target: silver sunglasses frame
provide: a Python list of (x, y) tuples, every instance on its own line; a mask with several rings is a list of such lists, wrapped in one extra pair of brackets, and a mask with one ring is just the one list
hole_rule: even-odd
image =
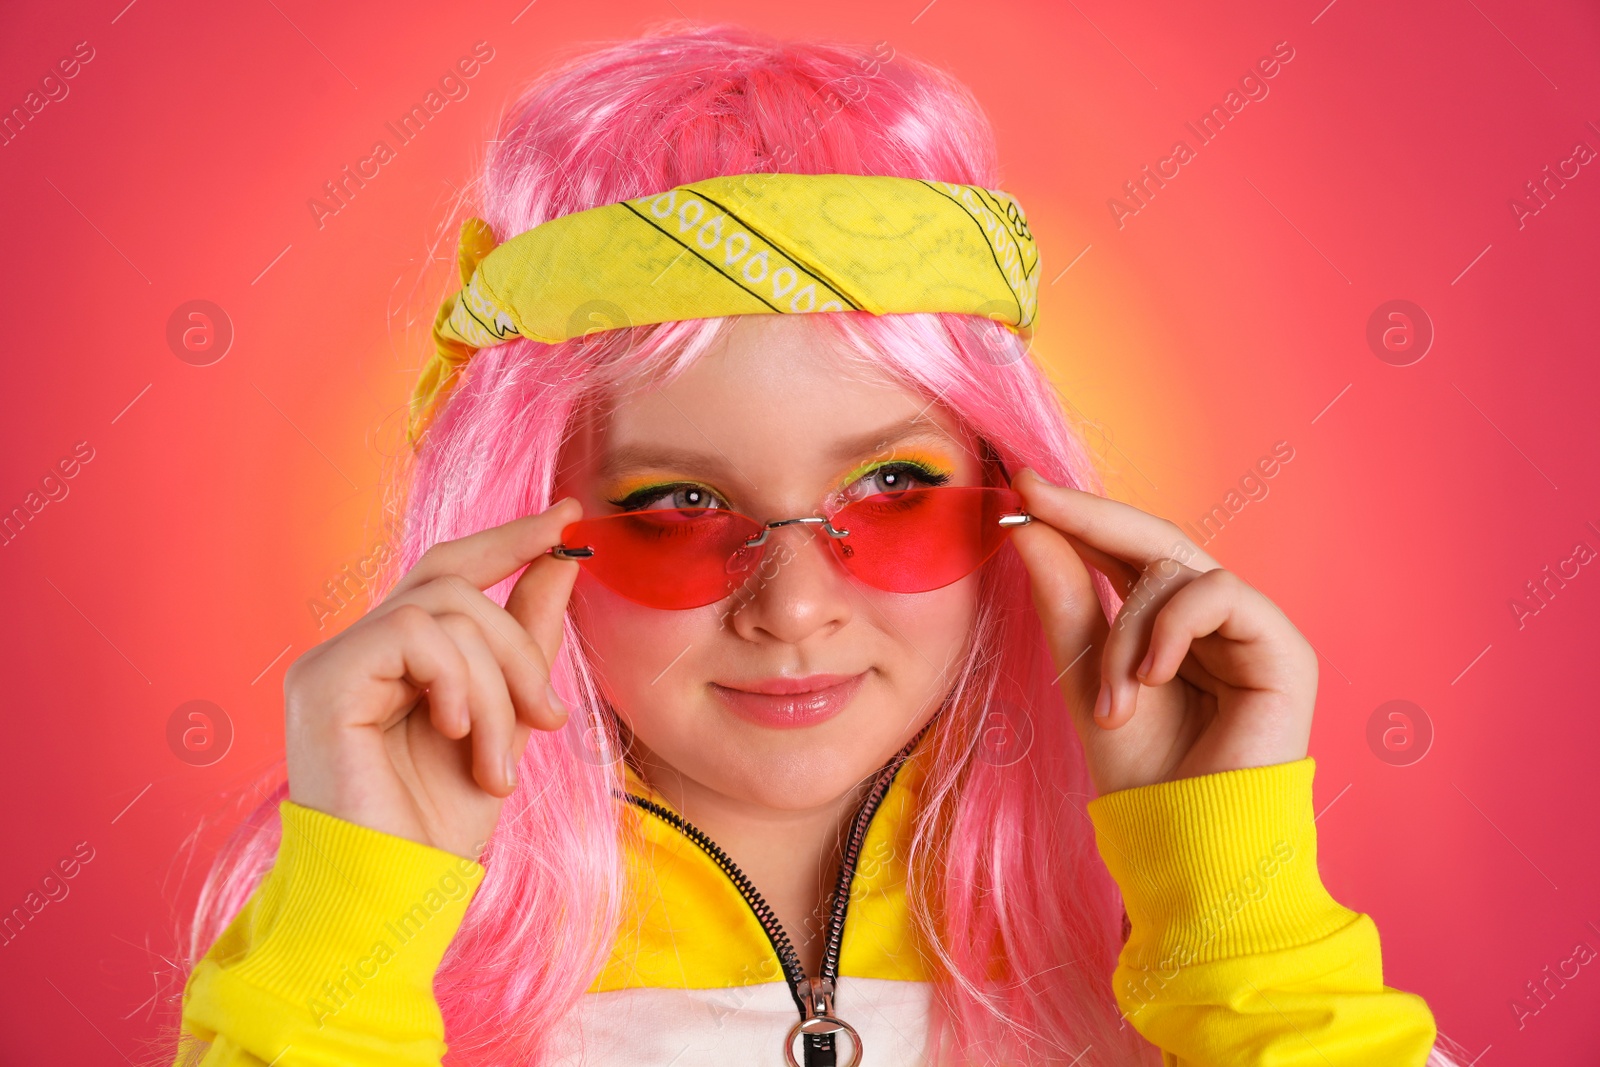
[[(849, 531), (833, 528), (830, 517), (806, 516), (771, 521), (765, 524), (759, 534), (743, 543), (745, 547), (757, 547), (765, 544), (770, 530), (791, 525), (821, 525), (825, 533), (834, 538), (843, 538), (849, 536)], [(588, 546), (571, 547), (559, 545), (551, 550), (551, 555), (558, 559), (577, 560), (592, 558), (595, 550)], [(1033, 517), (1025, 511), (998, 517), (997, 524), (1002, 527), (1014, 527), (1030, 524)]]

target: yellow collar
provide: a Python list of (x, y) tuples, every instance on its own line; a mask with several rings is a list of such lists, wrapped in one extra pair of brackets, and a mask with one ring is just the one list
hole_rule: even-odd
[[(734, 882), (703, 848), (670, 822), (631, 803), (619, 800), (639, 833), (623, 835), (631, 886), (609, 961), (589, 991), (598, 992), (641, 987), (724, 988), (785, 980), (774, 945)], [(928, 981), (907, 909), (905, 860), (924, 775), (925, 746), (918, 744), (901, 765), (868, 824), (853, 879), (840, 950), (839, 975), (915, 981)], [(625, 789), (670, 810), (670, 804), (629, 766), (625, 766)]]

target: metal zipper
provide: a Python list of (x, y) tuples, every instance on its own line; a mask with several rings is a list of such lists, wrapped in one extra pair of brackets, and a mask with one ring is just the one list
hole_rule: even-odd
[(848, 909), (851, 885), (869, 824), (904, 761), (932, 723), (925, 725), (882, 770), (854, 816), (840, 864), (821, 967), (816, 979), (807, 976), (794, 946), (768, 903), (729, 855), (705, 833), (672, 810), (637, 794), (613, 790), (612, 794), (664, 820), (693, 841), (729, 876), (766, 934), (778, 958), (801, 1019), (785, 1038), (785, 1061), (794, 1065), (792, 1047), (795, 1036), (803, 1037), (804, 1067), (837, 1067), (834, 1033), (847, 1032), (856, 1047), (848, 1067), (860, 1064), (863, 1052), (857, 1031), (835, 1015), (833, 1005), (844, 924)]

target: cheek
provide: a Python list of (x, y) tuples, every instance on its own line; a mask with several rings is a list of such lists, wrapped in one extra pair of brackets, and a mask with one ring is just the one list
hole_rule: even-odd
[(894, 662), (884, 665), (891, 674), (899, 673), (903, 684), (916, 688), (930, 689), (941, 682), (954, 682), (954, 673), (948, 668), (966, 653), (977, 614), (979, 576), (975, 574), (940, 589), (916, 594), (879, 594), (871, 600), (871, 609), (866, 619), (896, 651)]
[[(751, 651), (726, 631), (717, 605), (683, 611), (654, 610), (627, 600), (581, 572), (573, 593), (573, 617), (604, 695), (644, 744), (662, 754), (677, 753), (686, 745), (702, 746), (707, 704), (716, 707), (705, 683), (725, 672), (736, 676), (748, 672), (744, 659)], [(860, 717), (883, 723), (903, 722), (905, 709), (922, 708), (930, 716), (956, 679), (956, 668), (967, 652), (977, 612), (979, 577), (976, 573), (936, 591), (900, 595), (865, 589), (856, 601), (851, 624), (833, 638), (857, 645), (852, 661), (870, 663), (880, 675), (874, 698), (861, 704), (853, 730), (861, 728)]]
[(661, 697), (690, 680), (689, 672), (676, 670), (693, 659), (695, 647), (708, 645), (718, 624), (718, 609), (710, 607), (681, 611), (656, 610), (625, 599), (580, 571), (573, 593), (573, 614), (599, 683), (607, 698), (630, 720), (641, 710), (668, 705)]

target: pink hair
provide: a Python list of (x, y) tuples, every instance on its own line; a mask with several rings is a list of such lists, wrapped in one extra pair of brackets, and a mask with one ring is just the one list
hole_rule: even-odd
[[(986, 567), (972, 648), (926, 740), (931, 759), (909, 863), (911, 909), (928, 949), (937, 993), (929, 1049), (937, 1063), (1121, 1064), (1156, 1061), (1154, 1049), (1121, 1020), (1109, 983), (1120, 942), (1120, 898), (1096, 852), (1084, 805), (1092, 794), (1082, 751), (1061, 695), (1021, 561), (1009, 548)], [(672, 27), (582, 55), (531, 84), (515, 102), (488, 153), (474, 209), (505, 239), (555, 217), (714, 176), (769, 171), (895, 175), (1002, 188), (991, 127), (971, 92), (944, 73), (902, 55), (830, 43), (779, 43), (737, 27)], [(618, 765), (583, 756), (588, 728), (611, 754), (621, 751), (618, 732), (570, 619), (554, 683), (575, 714), (561, 732), (535, 734), (484, 860), (489, 872), (436, 978), (454, 1065), (541, 1064), (553, 1054), (547, 1042), (606, 961), (625, 890), (614, 784)], [(554, 346), (521, 340), (480, 351), (425, 437), (423, 450), (393, 477), (403, 522), (399, 551), (374, 593), (377, 597), (429, 547), (548, 507), (556, 457), (575, 414), (603, 397), (668, 379), (704, 353), (733, 320), (708, 319), (625, 328)], [(992, 446), (1010, 473), (1027, 464), (1057, 482), (1099, 492), (1098, 475), (1045, 376), (1009, 331), (984, 319), (952, 314), (871, 315), (853, 312), (801, 316), (837, 341), (842, 351), (942, 403)], [(276, 854), (282, 786), (235, 833), (208, 876), (187, 948), (195, 961), (243, 905)], [(998, 714), (1032, 740), (1023, 757), (1010, 764), (986, 757), (982, 741)], [(1118, 600), (1097, 575), (1101, 604), (1110, 614)], [(511, 580), (487, 592), (503, 604)]]

